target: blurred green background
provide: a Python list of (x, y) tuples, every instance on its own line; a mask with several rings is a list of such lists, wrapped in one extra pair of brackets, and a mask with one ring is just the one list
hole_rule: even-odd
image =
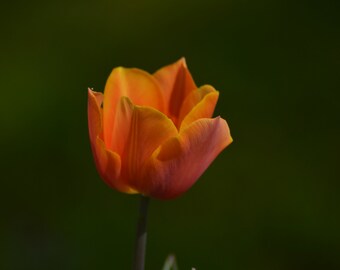
[(340, 66), (339, 1), (219, 1), (215, 0), (203, 1), (111, 1), (107, 0), (37, 1), (7, 1), (1, 4), (1, 58), (0, 65), (1, 103), (0, 110), (1, 132), (1, 178), (0, 269), (130, 269), (137, 214), (138, 197), (119, 193), (108, 188), (100, 179), (95, 169), (89, 144), (87, 125), (87, 86), (101, 91), (112, 68), (116, 66), (138, 67), (151, 72), (184, 56), (197, 84), (212, 84), (221, 92), (216, 112), (228, 121), (235, 142), (224, 151), (190, 191), (174, 201), (151, 201), (146, 269), (155, 270), (160, 269), (168, 253), (176, 253), (180, 269), (283, 269), (340, 269), (339, 116)]

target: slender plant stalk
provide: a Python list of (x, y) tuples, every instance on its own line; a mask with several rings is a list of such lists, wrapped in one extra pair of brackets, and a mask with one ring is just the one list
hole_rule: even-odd
[(137, 227), (136, 241), (135, 246), (135, 250), (133, 266), (133, 270), (144, 270), (145, 260), (146, 247), (147, 233), (146, 225), (147, 223), (147, 214), (148, 210), (149, 198), (142, 195), (141, 197), (139, 211), (139, 215)]

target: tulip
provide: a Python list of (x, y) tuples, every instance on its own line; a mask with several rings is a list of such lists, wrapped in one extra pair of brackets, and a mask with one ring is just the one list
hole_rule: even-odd
[(88, 94), (88, 123), (91, 146), (96, 166), (101, 178), (112, 188), (125, 193), (139, 193), (146, 196), (161, 199), (169, 199), (179, 196), (188, 190), (198, 179), (222, 150), (232, 142), (228, 125), (225, 120), (220, 117), (212, 118), (219, 94), (212, 86), (208, 85), (197, 87), (187, 67), (184, 57), (176, 62), (160, 69), (152, 75), (140, 69), (118, 67), (113, 70), (108, 79), (103, 94), (89, 89)]

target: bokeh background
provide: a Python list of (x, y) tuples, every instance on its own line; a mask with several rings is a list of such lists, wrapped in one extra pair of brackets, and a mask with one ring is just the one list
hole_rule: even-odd
[(1, 176), (0, 269), (8, 270), (33, 269), (130, 269), (137, 216), (138, 197), (121, 194), (108, 188), (100, 179), (96, 171), (90, 150), (87, 127), (87, 86), (101, 91), (109, 74), (114, 66), (138, 67), (151, 72), (184, 56), (197, 84), (212, 84), (221, 92), (216, 112), (228, 121), (235, 142), (224, 151), (190, 191), (176, 200), (164, 202), (153, 200), (150, 205), (147, 269), (160, 270), (168, 253), (175, 253), (180, 269), (283, 269), (340, 269), (339, 116), (340, 66), (339, 1), (248, 1), (244, 0), (208, 1), (136, 1), (117, 0), (37, 1), (4, 1), (0, 8), (1, 50), (0, 72), (1, 96), (0, 116), (1, 126)]

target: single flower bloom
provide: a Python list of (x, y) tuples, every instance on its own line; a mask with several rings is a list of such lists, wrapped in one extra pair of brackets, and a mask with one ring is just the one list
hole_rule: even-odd
[(112, 188), (125, 193), (140, 193), (144, 195), (160, 199), (170, 199), (180, 195), (188, 190), (197, 180), (222, 150), (232, 142), (228, 125), (225, 120), (219, 117), (211, 118), (217, 102), (219, 94), (211, 85), (205, 85), (198, 88), (195, 84), (183, 58), (175, 63), (164, 67), (160, 69), (152, 75), (140, 69), (119, 67), (114, 69), (107, 80), (104, 94), (88, 89), (88, 123), (91, 146), (96, 166), (101, 178)]

